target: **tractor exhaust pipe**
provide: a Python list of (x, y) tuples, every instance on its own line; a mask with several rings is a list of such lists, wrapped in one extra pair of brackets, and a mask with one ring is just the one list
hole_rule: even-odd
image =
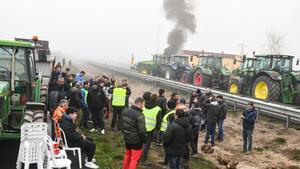
[(12, 62), (12, 68), (11, 72), (12, 70), (11, 81), (11, 92), (14, 92), (15, 90), (14, 82), (15, 80), (15, 66), (16, 56), (17, 50), (15, 47), (13, 51)]

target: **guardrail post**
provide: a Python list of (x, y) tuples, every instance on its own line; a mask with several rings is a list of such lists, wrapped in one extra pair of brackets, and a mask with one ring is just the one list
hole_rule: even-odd
[(289, 128), (290, 118), (291, 118), (289, 114), (287, 117), (286, 128), (287, 130)]
[(256, 108), (257, 112), (257, 118), (255, 119), (258, 119), (259, 118), (260, 110), (259, 108)]
[(237, 110), (237, 105), (236, 101), (233, 105), (233, 111), (236, 112)]

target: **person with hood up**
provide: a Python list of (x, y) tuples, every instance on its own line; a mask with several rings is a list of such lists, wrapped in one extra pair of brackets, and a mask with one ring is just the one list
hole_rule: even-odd
[(161, 109), (160, 107), (156, 105), (157, 101), (157, 96), (156, 94), (152, 94), (149, 92), (145, 92), (147, 93), (144, 93), (143, 97), (145, 100), (145, 106), (143, 110), (143, 113), (145, 117), (146, 128), (148, 137), (146, 142), (143, 148), (143, 150), (141, 158), (141, 164), (143, 165), (147, 165), (146, 163), (148, 152), (150, 148), (152, 140), (154, 135), (154, 131), (155, 131), (160, 128), (162, 118), (161, 117)]
[(94, 124), (93, 129), (90, 130), (90, 132), (98, 131), (96, 130), (99, 128), (101, 132), (101, 134), (105, 134), (104, 125), (104, 116), (103, 112), (105, 100), (105, 94), (102, 88), (102, 87), (99, 86), (98, 82), (95, 81), (95, 83), (94, 81), (91, 89), (90, 87), (87, 98), (88, 107), (91, 113), (92, 116), (93, 126)]
[(169, 168), (172, 169), (183, 169), (184, 164), (183, 159), (183, 157), (186, 151), (187, 146), (186, 146), (192, 139), (192, 128), (189, 122), (188, 117), (186, 117), (186, 114), (183, 109), (177, 109), (175, 113), (175, 119), (173, 123), (169, 126), (167, 127), (164, 138), (163, 145), (164, 145), (168, 160)]

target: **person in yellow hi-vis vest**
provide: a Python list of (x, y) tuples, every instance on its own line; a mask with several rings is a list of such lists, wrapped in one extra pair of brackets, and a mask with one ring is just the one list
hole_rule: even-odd
[(108, 90), (109, 93), (112, 94), (112, 101), (113, 115), (111, 125), (113, 131), (117, 121), (117, 128), (120, 132), (122, 128), (121, 128), (122, 110), (123, 112), (126, 103), (126, 99), (127, 93), (126, 86), (118, 86), (117, 82), (113, 87)]
[(141, 164), (143, 165), (147, 165), (146, 163), (148, 151), (149, 151), (152, 140), (154, 135), (154, 131), (160, 128), (162, 118), (161, 117), (161, 109), (158, 105), (157, 107), (157, 97), (159, 97), (155, 94), (151, 94), (150, 92), (145, 92), (143, 96), (143, 97), (145, 100), (145, 106), (143, 110), (143, 113), (145, 117), (146, 128), (148, 137), (147, 136), (147, 140), (143, 148), (143, 150), (141, 158)]

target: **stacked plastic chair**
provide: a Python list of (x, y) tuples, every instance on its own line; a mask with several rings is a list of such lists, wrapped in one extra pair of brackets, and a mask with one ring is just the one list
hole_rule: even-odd
[(24, 163), (24, 169), (29, 169), (30, 164), (32, 164), (36, 163), (38, 169), (43, 169), (43, 164), (46, 153), (46, 145), (44, 140), (47, 136), (47, 124), (42, 122), (36, 122), (32, 123), (26, 123), (21, 126), (21, 140), (19, 150), (18, 157), (16, 165), (17, 165), (17, 169), (21, 169), (22, 163)]

